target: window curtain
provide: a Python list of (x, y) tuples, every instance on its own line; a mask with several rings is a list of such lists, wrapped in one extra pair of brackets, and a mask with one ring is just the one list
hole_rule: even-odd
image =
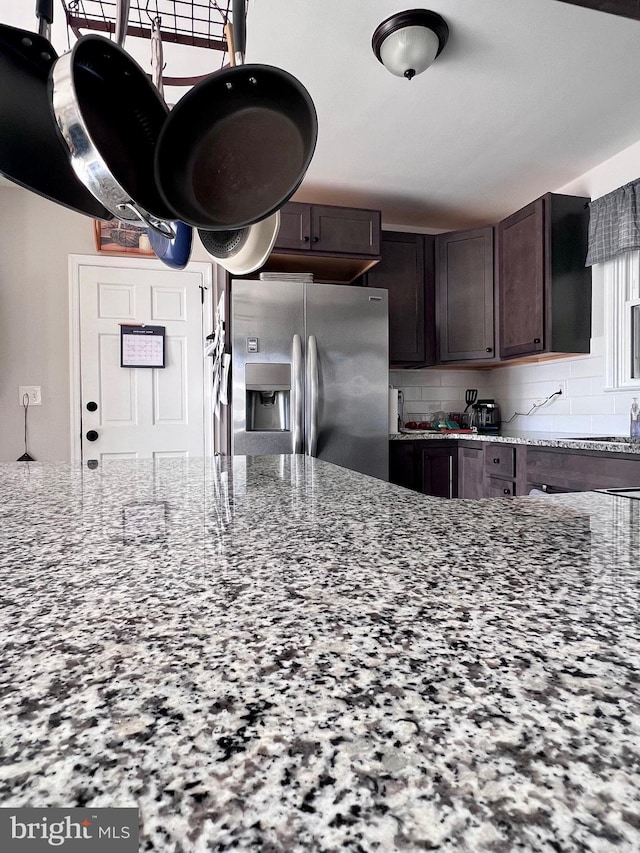
[(588, 251), (585, 266), (607, 261), (625, 252), (640, 249), (640, 178), (623, 186), (610, 193), (595, 200), (590, 203), (590, 215), (588, 245)]

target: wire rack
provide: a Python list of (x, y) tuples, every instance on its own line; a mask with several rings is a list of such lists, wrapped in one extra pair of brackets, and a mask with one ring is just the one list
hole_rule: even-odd
[[(128, 37), (151, 38), (152, 20), (160, 17), (163, 42), (227, 52), (227, 44), (223, 28), (230, 15), (231, 0), (152, 0), (131, 0), (127, 31)], [(87, 30), (113, 35), (115, 29), (117, 0), (62, 0), (68, 28), (78, 37)], [(172, 81), (179, 84), (193, 82), (198, 79), (186, 77), (163, 81), (170, 85)]]

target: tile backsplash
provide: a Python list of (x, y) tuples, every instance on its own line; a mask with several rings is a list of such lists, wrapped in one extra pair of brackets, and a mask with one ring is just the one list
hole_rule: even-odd
[[(484, 370), (452, 370), (434, 369), (389, 371), (389, 384), (403, 391), (404, 399), (402, 414), (403, 422), (410, 420), (413, 413), (432, 413), (439, 410), (450, 412), (464, 410), (465, 389), (478, 389), (478, 397), (493, 399), (500, 405), (503, 429), (584, 435), (629, 435), (629, 411), (635, 392), (609, 392), (604, 390), (604, 337), (592, 338), (590, 355), (555, 359), (550, 361)], [(533, 404), (543, 400), (561, 386), (564, 393), (527, 415)]]

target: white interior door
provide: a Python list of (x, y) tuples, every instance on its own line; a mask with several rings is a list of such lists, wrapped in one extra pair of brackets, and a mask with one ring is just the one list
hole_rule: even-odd
[[(102, 259), (87, 258), (75, 264), (71, 279), (77, 282), (77, 302), (79, 359), (76, 372), (79, 380), (80, 448), (82, 461), (121, 458), (158, 458), (172, 456), (203, 456), (211, 452), (211, 359), (204, 356), (205, 337), (211, 330), (211, 287), (204, 280), (203, 270), (173, 271), (156, 261), (139, 265), (126, 259), (123, 264), (101, 264)], [(165, 327), (165, 368), (121, 368), (120, 326), (140, 324)]]

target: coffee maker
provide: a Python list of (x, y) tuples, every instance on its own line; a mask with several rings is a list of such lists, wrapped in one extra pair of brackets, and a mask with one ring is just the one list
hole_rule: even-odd
[(485, 399), (487, 400), (479, 400), (472, 406), (472, 425), (476, 428), (479, 433), (497, 433), (501, 425), (499, 405), (493, 400)]

